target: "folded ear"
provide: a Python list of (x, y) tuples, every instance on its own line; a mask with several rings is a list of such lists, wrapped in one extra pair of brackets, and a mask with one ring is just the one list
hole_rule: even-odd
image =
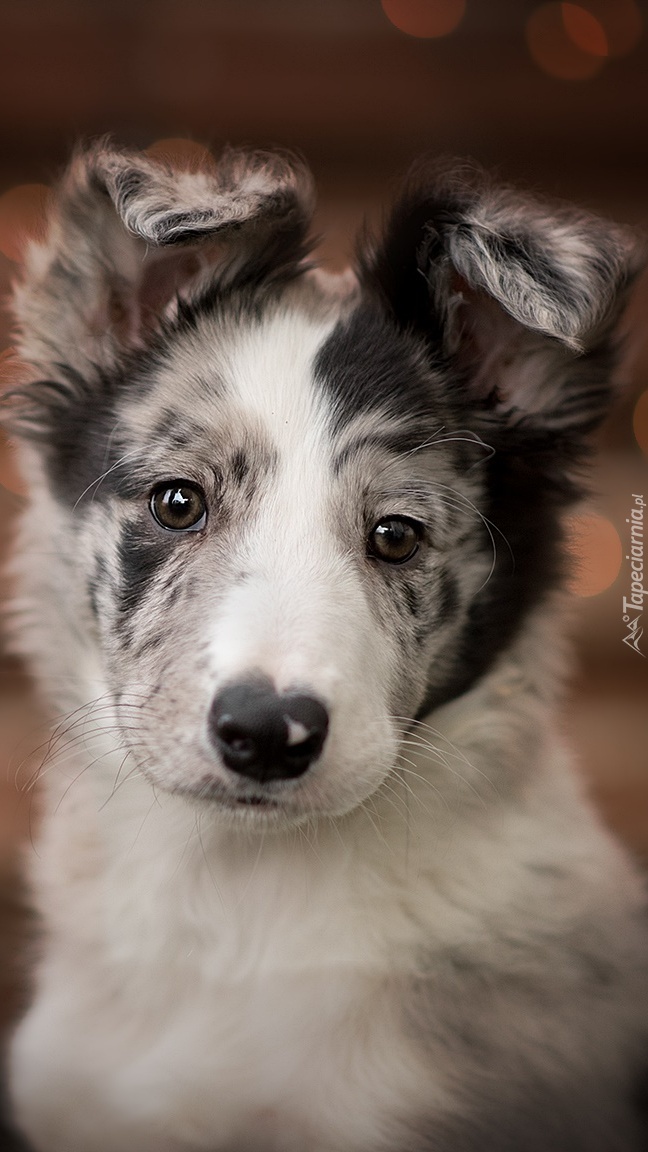
[(226, 281), (258, 280), (284, 271), (303, 257), (312, 213), (312, 180), (305, 167), (279, 154), (227, 150), (219, 161), (187, 172), (134, 152), (115, 150), (102, 143), (79, 150), (64, 176), (55, 197), (45, 241), (28, 250), (23, 281), (15, 290), (14, 308), (18, 323), (18, 343), (21, 356), (39, 372), (66, 384), (75, 373), (84, 378), (98, 369), (107, 370), (129, 349), (145, 343), (151, 328), (174, 306), (178, 295), (192, 297), (216, 276)]
[(463, 389), (465, 404), (504, 424), (583, 433), (600, 421), (609, 400), (612, 336), (628, 287), (644, 262), (636, 241), (625, 230), (570, 208), (550, 207), (506, 187), (494, 185), (480, 170), (460, 164), (440, 166), (425, 162), (413, 169), (390, 215), (382, 239), (365, 246), (360, 255), (360, 278), (377, 295), (399, 325), (424, 335), (433, 357), (451, 366), (457, 389)]

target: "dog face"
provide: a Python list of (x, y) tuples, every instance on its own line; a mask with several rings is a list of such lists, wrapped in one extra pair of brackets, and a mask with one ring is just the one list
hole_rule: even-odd
[[(397, 764), (402, 739), (413, 719), (470, 687), (515, 636), (525, 617), (561, 576), (559, 510), (577, 491), (568, 473), (608, 401), (612, 325), (633, 269), (625, 236), (565, 210), (553, 214), (468, 172), (421, 168), (411, 176), (379, 242), (363, 244), (356, 277), (326, 278), (304, 262), (312, 192), (307, 173), (281, 158), (230, 153), (214, 169), (178, 174), (141, 157), (97, 148), (76, 157), (61, 187), (47, 243), (33, 252), (15, 299), (24, 356), (36, 378), (15, 398), (14, 428), (35, 446), (35, 517), (52, 542), (52, 571), (40, 580), (46, 614), (69, 621), (58, 657), (62, 673), (83, 680), (82, 668), (94, 668), (128, 754), (154, 785), (249, 822), (282, 823), (347, 812), (375, 791)], [(82, 703), (98, 694), (87, 680)]]

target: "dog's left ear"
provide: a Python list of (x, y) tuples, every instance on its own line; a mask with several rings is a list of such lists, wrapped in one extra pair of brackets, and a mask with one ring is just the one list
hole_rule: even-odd
[(605, 413), (609, 399), (613, 344), (611, 338), (629, 287), (644, 262), (636, 241), (623, 229), (567, 207), (550, 208), (509, 188), (495, 185), (480, 171), (469, 166), (421, 163), (412, 171), (387, 221), (383, 238), (365, 245), (360, 254), (360, 279), (402, 328), (418, 333), (427, 340), (431, 357), (451, 367), (460, 401), (495, 424), (582, 434), (596, 425)]

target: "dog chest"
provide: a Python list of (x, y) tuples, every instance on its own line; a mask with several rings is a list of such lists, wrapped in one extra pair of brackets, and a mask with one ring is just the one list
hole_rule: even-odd
[[(420, 1112), (442, 1093), (404, 1035), (398, 1004), (385, 981), (348, 967), (270, 974), (231, 982), (215, 979), (208, 982), (188, 965), (167, 1002), (156, 1011), (153, 996), (145, 1007), (138, 989), (124, 987), (121, 1002), (97, 989), (93, 1002), (86, 973), (85, 994), (77, 982), (73, 1003), (52, 985), (25, 1022), (15, 1050), (21, 1091), (43, 1132), (61, 1132), (60, 1152), (175, 1152), (184, 1146), (271, 1152), (321, 1152), (386, 1147), (383, 1134), (393, 1132), (404, 1115)], [(82, 1113), (73, 1103), (81, 1098), (85, 1101)]]

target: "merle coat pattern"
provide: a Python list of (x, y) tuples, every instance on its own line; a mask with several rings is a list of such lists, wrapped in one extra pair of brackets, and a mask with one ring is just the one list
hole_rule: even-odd
[(11, 1045), (9, 1079), (14, 1120), (37, 1152), (554, 1152), (639, 1152), (643, 1140), (633, 1094), (647, 1051), (645, 895), (640, 879), (585, 800), (553, 721), (562, 675), (562, 513), (579, 495), (578, 465), (610, 399), (615, 326), (639, 261), (625, 232), (568, 208), (547, 208), (465, 167), (421, 164), (411, 173), (378, 238), (362, 240), (354, 274), (328, 277), (307, 262), (313, 188), (307, 170), (286, 156), (229, 151), (215, 164), (186, 172), (101, 144), (79, 151), (61, 183), (45, 241), (32, 249), (14, 300), (22, 355), (32, 378), (11, 397), (9, 414), (31, 490), (15, 563), (22, 584), (15, 629), (56, 717), (42, 778), (46, 819), (29, 869), (43, 930), (32, 1001)]

